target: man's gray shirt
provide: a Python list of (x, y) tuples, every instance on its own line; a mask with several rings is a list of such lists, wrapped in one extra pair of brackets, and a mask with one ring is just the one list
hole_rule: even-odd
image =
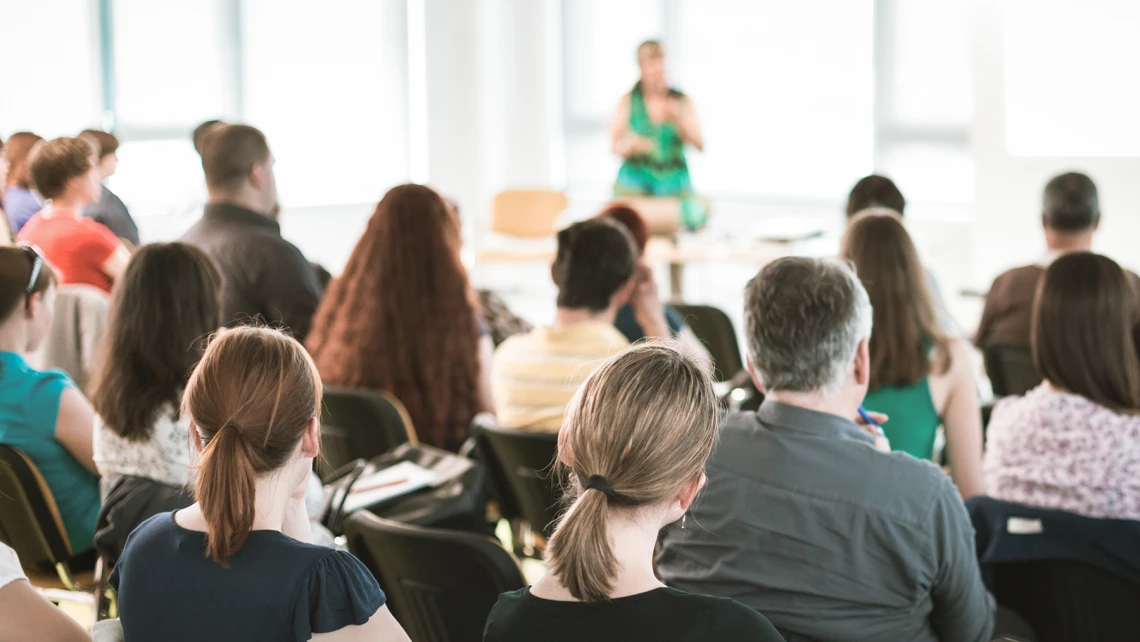
[(901, 453), (879, 453), (870, 436), (850, 420), (768, 400), (756, 413), (731, 413), (727, 417), (719, 445), (707, 466), (708, 485), (692, 508), (685, 530), (674, 524), (663, 537), (657, 569), (667, 585), (691, 592), (736, 599), (765, 615), (790, 642), (813, 640), (841, 641), (978, 642), (989, 639), (993, 625), (994, 602), (983, 586), (976, 556), (973, 529), (961, 498), (949, 478), (932, 463)]

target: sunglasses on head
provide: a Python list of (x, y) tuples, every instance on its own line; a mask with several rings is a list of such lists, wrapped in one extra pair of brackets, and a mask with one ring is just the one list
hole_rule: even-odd
[(37, 281), (43, 268), (45, 261), (40, 252), (37, 248), (29, 244), (20, 243), (19, 246), (28, 256), (32, 263), (32, 268), (30, 277), (25, 289), (26, 295), (30, 296), (33, 292)]

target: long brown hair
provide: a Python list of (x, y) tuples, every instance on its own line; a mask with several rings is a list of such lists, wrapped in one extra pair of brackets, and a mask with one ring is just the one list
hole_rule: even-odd
[(191, 436), (199, 440), (203, 448), (194, 492), (207, 525), (207, 554), (222, 565), (245, 544), (254, 522), (257, 477), (278, 470), (287, 463), (311, 421), (320, 415), (322, 386), (314, 364), (302, 346), (282, 332), (267, 328), (243, 327), (220, 332), (206, 350), (186, 385), (182, 409), (190, 418)]
[(187, 379), (203, 353), (207, 338), (222, 325), (220, 273), (211, 258), (199, 249), (182, 242), (145, 245), (135, 252), (114, 292), (99, 364), (95, 375), (91, 403), (109, 430), (128, 440), (141, 441), (151, 438), (155, 419), (164, 408), (177, 406)]
[(408, 184), (391, 189), (379, 203), (365, 231), (353, 251), (342, 275), (332, 282), (317, 311), (307, 345), (326, 384), (390, 391), (406, 406), (422, 442), (455, 451), (464, 443), (468, 421), (483, 409), (479, 395), (479, 308), (460, 257), (458, 222), (439, 195), (428, 187)]
[(949, 340), (939, 325), (924, 269), (912, 240), (896, 213), (888, 210), (870, 210), (855, 217), (848, 228), (841, 245), (841, 257), (852, 261), (869, 295), (873, 311), (873, 329), (869, 347), (870, 355), (870, 391), (885, 385), (898, 386), (913, 385), (931, 373), (932, 365), (928, 346), (932, 346), (945, 372), (950, 368)]
[(36, 145), (41, 142), (43, 138), (31, 132), (19, 132), (12, 135), (5, 146), (5, 153), (9, 165), (8, 184), (25, 189), (31, 189), (31, 182), (29, 170), (29, 158)]
[[(658, 342), (632, 347), (599, 367), (582, 385), (567, 413), (560, 442), (559, 462), (570, 467), (568, 497), (572, 503), (559, 522), (547, 547), (547, 562), (560, 583), (579, 601), (598, 602), (609, 599), (618, 567), (607, 533), (607, 519), (610, 509), (633, 510), (667, 501), (699, 478), (716, 443), (718, 426), (718, 405), (709, 374), (675, 347)], [(585, 490), (597, 476), (605, 479), (613, 491)]]
[(1059, 257), (1047, 269), (1039, 284), (1034, 306), (1031, 330), (1031, 340), (1034, 362), (1045, 379), (1063, 390), (1080, 395), (1098, 404), (1118, 412), (1140, 412), (1140, 357), (1137, 353), (1136, 334), (1140, 320), (1140, 306), (1134, 286), (1122, 268), (1109, 258), (1089, 252), (1073, 252)]
[(12, 314), (26, 306), (30, 295), (45, 292), (56, 283), (55, 274), (45, 260), (41, 265), (41, 270), (29, 294), (28, 284), (33, 272), (36, 256), (31, 248), (24, 246), (0, 246), (0, 323), (6, 321)]

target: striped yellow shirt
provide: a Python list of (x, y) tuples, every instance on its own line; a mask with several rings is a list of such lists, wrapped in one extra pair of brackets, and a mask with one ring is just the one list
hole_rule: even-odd
[(610, 324), (590, 321), (557, 328), (539, 327), (526, 334), (512, 336), (496, 350), (492, 364), (492, 390), (499, 421), (506, 426), (552, 432), (557, 432), (561, 426), (565, 409), (580, 385), (602, 361), (630, 345), (626, 338)]

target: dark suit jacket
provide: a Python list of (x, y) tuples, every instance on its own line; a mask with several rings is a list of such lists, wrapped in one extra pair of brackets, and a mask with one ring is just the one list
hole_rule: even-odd
[(316, 271), (296, 247), (281, 237), (279, 223), (248, 209), (228, 204), (207, 204), (202, 218), (182, 237), (182, 241), (201, 248), (215, 260), (225, 280), (223, 309), (227, 325), (234, 326), (256, 319), (286, 330), (302, 342), (308, 333), (322, 292)]

